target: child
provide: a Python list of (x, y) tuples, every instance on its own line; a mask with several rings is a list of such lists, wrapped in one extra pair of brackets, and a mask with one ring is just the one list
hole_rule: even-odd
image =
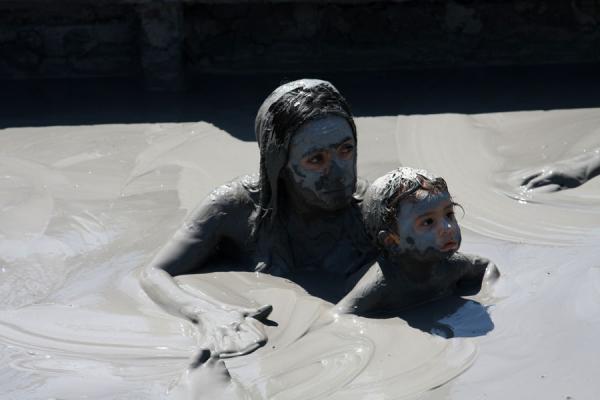
[(499, 274), (494, 264), (485, 259), (457, 253), (461, 242), (460, 228), (455, 218), (454, 209), (457, 205), (452, 198), (443, 179), (433, 177), (427, 171), (404, 167), (393, 171), (377, 179), (368, 189), (362, 204), (363, 218), (367, 232), (380, 251), (380, 259), (361, 278), (351, 292), (338, 303), (335, 312), (362, 314), (375, 309), (399, 309), (436, 299), (457, 292), (461, 289), (480, 289), (483, 281), (494, 280)]

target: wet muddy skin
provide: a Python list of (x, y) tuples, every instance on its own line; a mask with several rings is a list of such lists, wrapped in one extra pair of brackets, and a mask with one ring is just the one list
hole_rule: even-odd
[[(461, 250), (491, 258), (504, 273), (490, 298), (476, 297), (429, 306), (429, 322), (405, 315), (376, 318), (348, 317), (325, 325), (318, 323), (331, 304), (306, 294), (300, 287), (282, 278), (247, 272), (219, 273), (178, 277), (178, 282), (191, 292), (201, 290), (228, 302), (249, 307), (273, 304), (272, 325), (264, 327), (270, 342), (249, 356), (226, 360), (231, 375), (256, 398), (330, 398), (401, 397), (433, 400), (475, 398), (483, 392), (491, 399), (550, 397), (595, 398), (597, 358), (592, 356), (600, 329), (597, 302), (600, 284), (598, 239), (600, 184), (596, 178), (579, 187), (554, 193), (524, 192), (519, 183), (529, 172), (597, 147), (598, 109), (561, 111), (468, 115), (397, 116), (356, 119), (361, 142), (357, 170), (370, 181), (401, 164), (422, 167), (444, 176), (466, 215), (458, 216), (463, 235)], [(0, 138), (0, 294), (0, 387), (5, 398), (161, 398), (179, 377), (202, 342), (192, 324), (164, 313), (144, 293), (138, 281), (141, 270), (181, 224), (185, 217), (212, 189), (233, 178), (256, 170), (258, 159), (255, 143), (240, 142), (208, 123), (115, 125), (4, 129)], [(220, 163), (231, 152), (237, 154), (236, 163)]]
[[(272, 304), (266, 303), (258, 307), (234, 305), (202, 292), (191, 296), (174, 281), (173, 276), (200, 271), (207, 272), (216, 259), (225, 271), (228, 261), (238, 270), (242, 259), (230, 255), (244, 255), (248, 264), (244, 270), (262, 272), (294, 279), (307, 273), (319, 277), (328, 272), (334, 279), (329, 283), (344, 288), (345, 278), (372, 260), (374, 252), (364, 234), (358, 203), (356, 168), (356, 128), (347, 103), (331, 83), (314, 79), (304, 79), (282, 84), (268, 96), (258, 110), (255, 125), (260, 157), (259, 175), (238, 178), (216, 189), (188, 216), (180, 228), (141, 273), (141, 285), (147, 295), (167, 312), (192, 322), (196, 326), (203, 341), (201, 345), (222, 358), (249, 354), (265, 344), (268, 339), (264, 330), (265, 319), (272, 312)], [(312, 286), (305, 281), (307, 291)]]
[[(303, 125), (292, 137), (286, 170), (290, 183), (286, 184), (287, 192), (294, 193), (291, 197), (299, 197), (310, 206), (328, 210), (336, 210), (347, 206), (355, 189), (356, 181), (356, 143), (350, 126), (345, 119), (337, 116), (331, 116), (311, 121)], [(323, 175), (324, 170), (329, 173)]]

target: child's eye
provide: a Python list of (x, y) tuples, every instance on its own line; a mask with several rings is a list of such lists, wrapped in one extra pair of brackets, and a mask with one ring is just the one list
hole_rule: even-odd
[(454, 211), (451, 211), (446, 214), (447, 218), (452, 219), (456, 216), (455, 215)]
[(423, 220), (422, 223), (423, 226), (429, 226), (433, 224), (434, 222), (435, 221), (431, 218), (427, 218)]

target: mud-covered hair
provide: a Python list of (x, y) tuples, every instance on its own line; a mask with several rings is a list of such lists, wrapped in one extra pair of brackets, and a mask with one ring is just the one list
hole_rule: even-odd
[(443, 178), (435, 177), (425, 170), (406, 167), (401, 167), (386, 174), (374, 181), (365, 193), (361, 206), (365, 228), (369, 237), (375, 245), (381, 248), (383, 243), (379, 243), (378, 233), (383, 230), (391, 230), (396, 228), (396, 218), (401, 202), (407, 200), (412, 202), (424, 199), (427, 195), (448, 192), (447, 184)]
[(294, 133), (306, 122), (330, 115), (336, 115), (344, 118), (350, 125), (353, 135), (356, 141), (356, 129), (350, 108), (346, 100), (330, 82), (312, 79), (303, 79), (281, 85), (270, 94), (260, 107), (255, 120), (255, 132), (260, 152), (259, 189), (259, 203), (254, 217), (253, 228), (254, 233), (265, 220), (273, 221), (277, 213), (280, 175), (287, 162), (290, 142)]

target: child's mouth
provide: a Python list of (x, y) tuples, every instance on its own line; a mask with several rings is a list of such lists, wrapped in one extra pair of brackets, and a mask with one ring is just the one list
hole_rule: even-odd
[(458, 248), (458, 242), (454, 241), (450, 241), (446, 243), (445, 243), (440, 250), (443, 252), (451, 251), (453, 250), (457, 250)]

